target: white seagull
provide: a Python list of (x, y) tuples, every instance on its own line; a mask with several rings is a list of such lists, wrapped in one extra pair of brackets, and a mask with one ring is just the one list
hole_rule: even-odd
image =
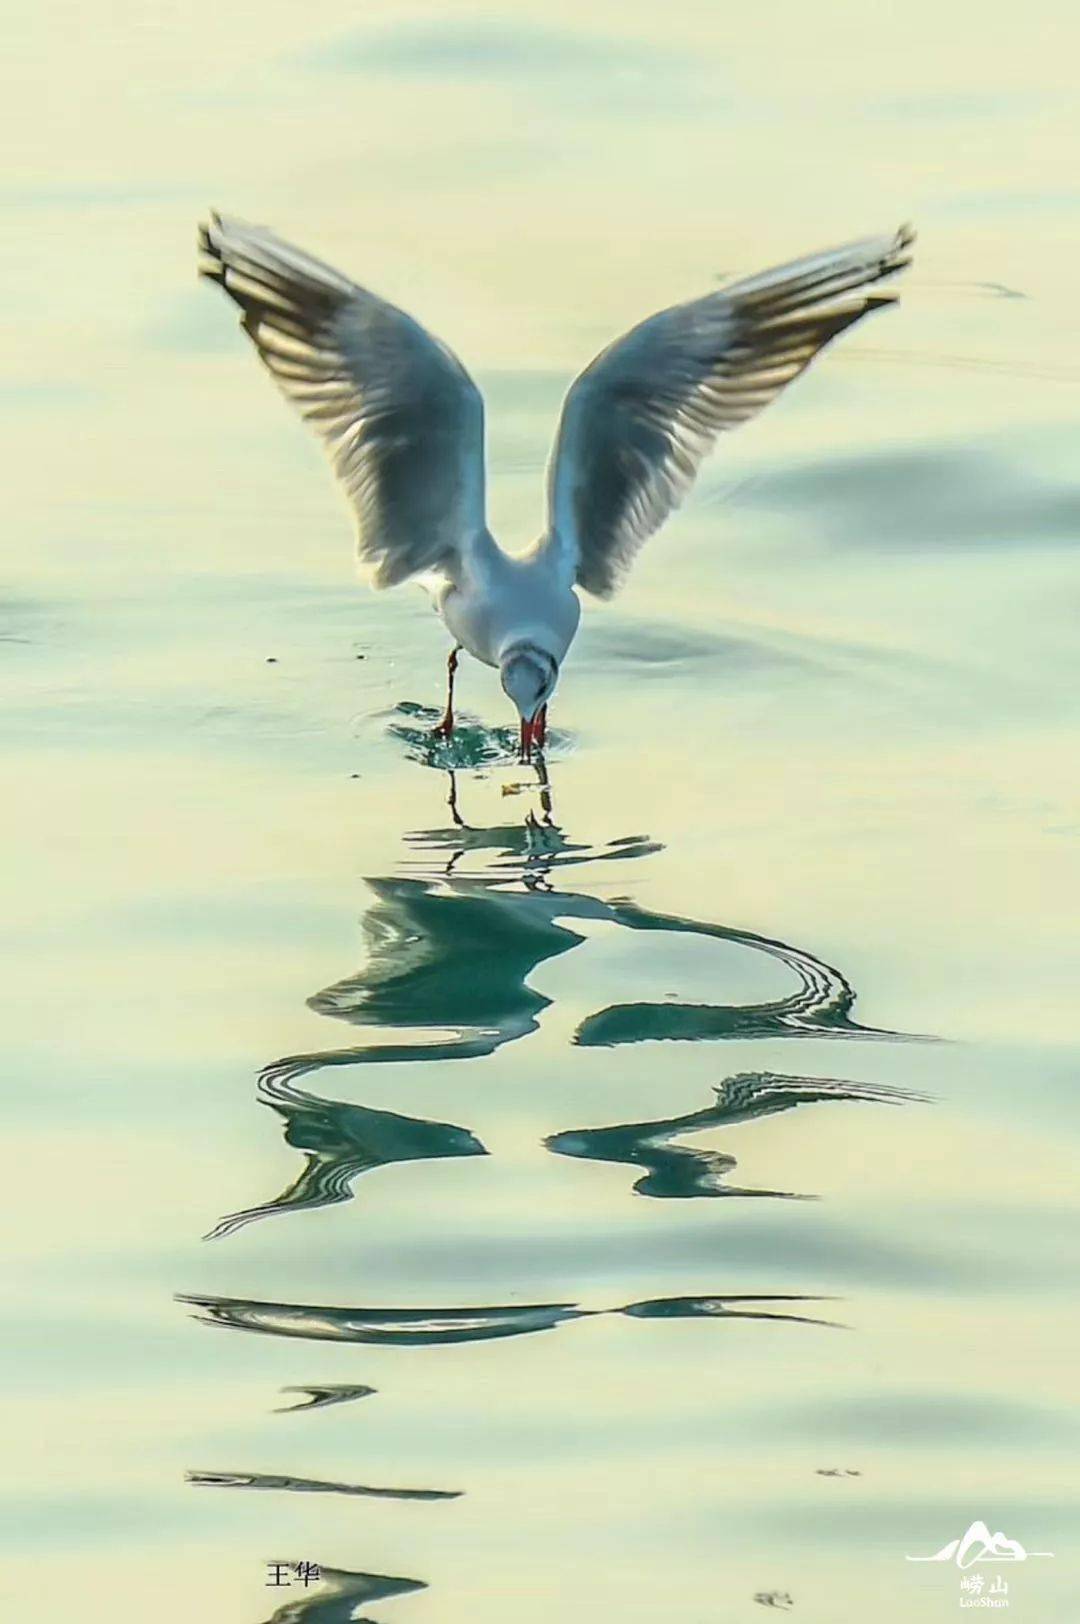
[(548, 702), (581, 617), (577, 586), (602, 599), (612, 595), (638, 549), (682, 500), (718, 434), (752, 417), (797, 376), (833, 337), (896, 297), (873, 286), (910, 264), (911, 228), (850, 243), (747, 277), (653, 315), (608, 346), (576, 379), (565, 398), (548, 475), (548, 521), (545, 535), (519, 557), (503, 552), (485, 525), (484, 406), (479, 389), (451, 351), (410, 316), (264, 228), (214, 214), (200, 230), (201, 272), (221, 285), (242, 310), (242, 325), (280, 388), (322, 436), (357, 518), (359, 555), (377, 589), (419, 577), (452, 636), (447, 707), (437, 734), (453, 734), (453, 679), (461, 649), (499, 671), (503, 688), (518, 710), (522, 760), (545, 743)]

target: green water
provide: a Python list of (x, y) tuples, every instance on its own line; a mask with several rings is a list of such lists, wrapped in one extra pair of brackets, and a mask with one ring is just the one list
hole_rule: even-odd
[[(965, 1593), (956, 1564), (915, 1564), (980, 1520), (1045, 1556), (967, 1570), (1008, 1584), (1009, 1618), (1065, 1624), (1075, 1590), (1077, 676), (1077, 251), (1075, 16), (1050, 4), (1014, 23), (969, 4), (743, 13), (599, 5), (213, 9), (199, 0), (178, 14), (123, 5), (102, 18), (28, 10), (13, 33), (8, 375), (0, 399), (10, 454), (8, 580), (2, 603), (9, 936), (5, 1564), (12, 1619), (518, 1624), (555, 1618), (726, 1624), (784, 1615), (818, 1624), (953, 1618)], [(449, 749), (426, 737), (441, 704), (446, 639), (418, 591), (373, 597), (352, 581), (348, 527), (317, 450), (262, 377), (223, 300), (194, 285), (193, 222), (210, 203), (271, 222), (429, 322), (473, 368), (489, 402), (492, 527), (511, 546), (539, 530), (543, 467), (562, 391), (577, 368), (631, 321), (733, 272), (914, 217), (922, 238), (900, 311), (869, 321), (713, 458), (687, 507), (646, 550), (620, 599), (589, 610), (556, 698), (546, 790), (512, 760), (513, 718), (489, 672), (462, 664), (463, 732)]]

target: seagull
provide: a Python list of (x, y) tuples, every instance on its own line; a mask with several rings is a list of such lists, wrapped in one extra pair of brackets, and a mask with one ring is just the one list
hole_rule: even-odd
[(814, 254), (722, 285), (704, 296), (655, 313), (605, 348), (574, 381), (565, 397), (547, 477), (548, 526), (538, 541), (519, 556), (505, 553), (486, 527), (483, 402), (479, 389), (454, 354), (409, 315), (265, 228), (214, 213), (199, 232), (201, 274), (219, 283), (242, 311), (241, 325), (282, 391), (321, 436), (356, 516), (359, 560), (377, 589), (418, 578), (452, 637), (446, 710), (434, 734), (448, 740), (454, 731), (454, 677), (462, 650), (497, 671), (520, 719), (520, 757), (525, 762), (546, 743), (548, 703), (581, 618), (578, 588), (601, 599), (613, 596), (638, 550), (682, 501), (718, 435), (754, 416), (803, 371), (824, 346), (867, 314), (895, 302), (896, 295), (875, 286), (910, 264), (911, 226)]

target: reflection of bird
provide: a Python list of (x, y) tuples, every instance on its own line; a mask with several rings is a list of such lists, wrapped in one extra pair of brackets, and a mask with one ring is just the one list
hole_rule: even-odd
[(754, 416), (833, 338), (893, 296), (866, 289), (910, 263), (911, 228), (854, 242), (736, 281), (706, 296), (655, 314), (605, 349), (576, 380), (565, 399), (548, 480), (548, 528), (539, 542), (518, 558), (503, 553), (486, 528), (483, 401), (473, 381), (449, 350), (404, 313), (262, 228), (213, 215), (200, 234), (204, 274), (220, 283), (243, 311), (243, 325), (279, 386), (322, 435), (357, 516), (360, 556), (380, 588), (417, 576), (427, 583), (456, 645), (449, 658), (449, 694), (441, 734), (453, 732), (453, 680), (460, 648), (498, 671), (519, 714), (522, 757), (545, 742), (547, 704), (580, 619), (577, 585), (600, 597), (610, 596), (638, 549), (681, 501), (718, 434)]
[[(572, 1041), (583, 1048), (660, 1040), (705, 1041), (821, 1035), (840, 1038), (898, 1036), (859, 1024), (851, 1016), (856, 994), (842, 974), (805, 950), (745, 931), (643, 909), (629, 899), (602, 900), (583, 892), (512, 891), (496, 866), (480, 879), (451, 875), (440, 884), (391, 876), (367, 881), (378, 901), (365, 913), (366, 961), (357, 973), (316, 994), (308, 1003), (317, 1012), (363, 1027), (410, 1029), (404, 1040), (284, 1056), (263, 1070), (267, 1088), (322, 1067), (481, 1058), (534, 1032), (551, 999), (532, 985), (533, 974), (542, 963), (580, 947), (587, 938), (573, 923), (580, 920), (642, 932), (676, 933), (731, 943), (780, 963), (796, 982), (789, 992), (764, 1002), (728, 1005), (639, 1002), (613, 1005), (584, 1017)], [(629, 838), (593, 855), (612, 860), (650, 850), (649, 843)], [(584, 851), (550, 855), (548, 867), (586, 860)], [(469, 1154), (442, 1134), (439, 1155)]]

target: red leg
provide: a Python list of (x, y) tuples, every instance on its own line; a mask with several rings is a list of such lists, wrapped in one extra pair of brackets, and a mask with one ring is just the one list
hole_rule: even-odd
[(547, 705), (545, 704), (539, 711), (534, 720), (533, 740), (537, 747), (542, 749), (546, 743), (547, 721)]
[(454, 716), (453, 707), (455, 674), (458, 666), (459, 646), (455, 646), (451, 651), (447, 661), (448, 683), (447, 703), (443, 717), (433, 730), (433, 737), (447, 739), (452, 737), (454, 729)]

